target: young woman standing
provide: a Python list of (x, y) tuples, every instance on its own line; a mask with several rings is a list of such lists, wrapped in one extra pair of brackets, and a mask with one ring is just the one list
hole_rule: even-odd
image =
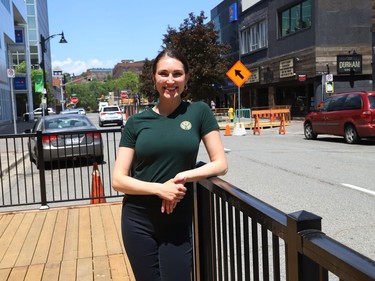
[[(177, 281), (190, 281), (192, 266), (192, 242), (193, 182), (212, 176), (224, 175), (227, 171), (227, 162), (221, 139), (218, 125), (208, 105), (203, 102), (183, 102), (181, 95), (187, 86), (189, 75), (189, 67), (185, 58), (175, 50), (165, 49), (155, 59), (153, 65), (153, 81), (159, 96), (159, 102), (153, 108), (130, 117), (125, 126), (121, 139), (113, 174), (112, 185), (115, 190), (126, 193), (122, 213), (122, 229), (124, 245), (137, 281)], [(200, 168), (195, 168), (199, 146), (202, 140), (210, 158), (210, 162)]]

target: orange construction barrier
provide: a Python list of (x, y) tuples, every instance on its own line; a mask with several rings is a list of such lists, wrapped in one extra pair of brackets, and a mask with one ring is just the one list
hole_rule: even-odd
[(253, 129), (253, 133), (255, 136), (256, 132), (259, 136), (261, 131), (260, 127), (258, 114), (256, 115), (255, 116)]
[(224, 136), (232, 136), (230, 129), (229, 122), (228, 120), (225, 128), (225, 132)]
[(280, 123), (279, 134), (284, 134), (284, 135), (286, 134), (285, 119), (285, 114), (283, 113), (281, 117)]
[(91, 199), (90, 204), (105, 203), (106, 201), (106, 199), (104, 197), (104, 190), (99, 171), (97, 162), (95, 162), (93, 163), (92, 182), (92, 186)]

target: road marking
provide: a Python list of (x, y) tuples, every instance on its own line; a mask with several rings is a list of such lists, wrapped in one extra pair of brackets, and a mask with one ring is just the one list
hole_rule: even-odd
[(375, 191), (373, 191), (359, 187), (354, 185), (342, 183), (343, 186), (353, 189), (366, 193), (371, 194), (369, 195), (374, 195), (375, 197)]

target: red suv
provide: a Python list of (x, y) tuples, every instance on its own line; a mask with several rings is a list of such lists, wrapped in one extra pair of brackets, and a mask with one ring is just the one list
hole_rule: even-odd
[(328, 134), (332, 135), (343, 136), (348, 144), (358, 143), (361, 138), (371, 138), (375, 137), (375, 91), (373, 92), (350, 92), (335, 94), (326, 99), (319, 107), (318, 109), (311, 112), (306, 115), (304, 123), (304, 134), (306, 139), (316, 139), (319, 134)]

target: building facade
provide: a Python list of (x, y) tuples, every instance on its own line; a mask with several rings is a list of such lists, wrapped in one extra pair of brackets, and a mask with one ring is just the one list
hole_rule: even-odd
[(94, 79), (100, 81), (106, 81), (113, 76), (113, 69), (111, 68), (93, 68), (91, 69), (87, 69), (86, 72), (87, 77), (92, 80)]
[(124, 72), (131, 72), (139, 74), (141, 74), (143, 69), (144, 61), (124, 60), (120, 61), (122, 62), (116, 64), (113, 70), (113, 78), (116, 79), (120, 78)]
[[(242, 1), (223, 1), (229, 4), (236, 3), (238, 15), (237, 29), (239, 41), (239, 58), (253, 74), (241, 88), (241, 107), (251, 108), (260, 107), (272, 107), (278, 105), (290, 105), (292, 117), (301, 117), (332, 93), (359, 90), (372, 90), (372, 84), (372, 0), (345, 1), (335, 0), (328, 1), (322, 0), (244, 0)], [(237, 25), (231, 25), (234, 30)]]
[[(0, 122), (10, 122), (21, 117), (24, 112), (32, 112), (34, 108), (33, 104), (38, 102), (33, 100), (31, 78), (31, 68), (40, 68), (41, 56), (40, 35), (42, 34), (47, 39), (49, 35), (47, 1), (45, 0), (0, 0), (0, 93)], [(46, 71), (48, 75), (47, 81), (52, 81), (51, 60), (49, 43), (47, 40), (46, 45), (47, 51), (44, 56), (45, 60)], [(7, 69), (13, 69), (25, 62), (26, 71), (21, 73), (16, 72), (15, 77), (10, 80), (7, 76)]]
[[(30, 82), (27, 73), (16, 74), (14, 67), (20, 62), (27, 61), (27, 49), (28, 45), (27, 40), (27, 22), (25, 1), (21, 0), (1, 0), (0, 3), (0, 124), (11, 122), (17, 118), (17, 101), (27, 99)], [(23, 106), (27, 105), (23, 102)]]

